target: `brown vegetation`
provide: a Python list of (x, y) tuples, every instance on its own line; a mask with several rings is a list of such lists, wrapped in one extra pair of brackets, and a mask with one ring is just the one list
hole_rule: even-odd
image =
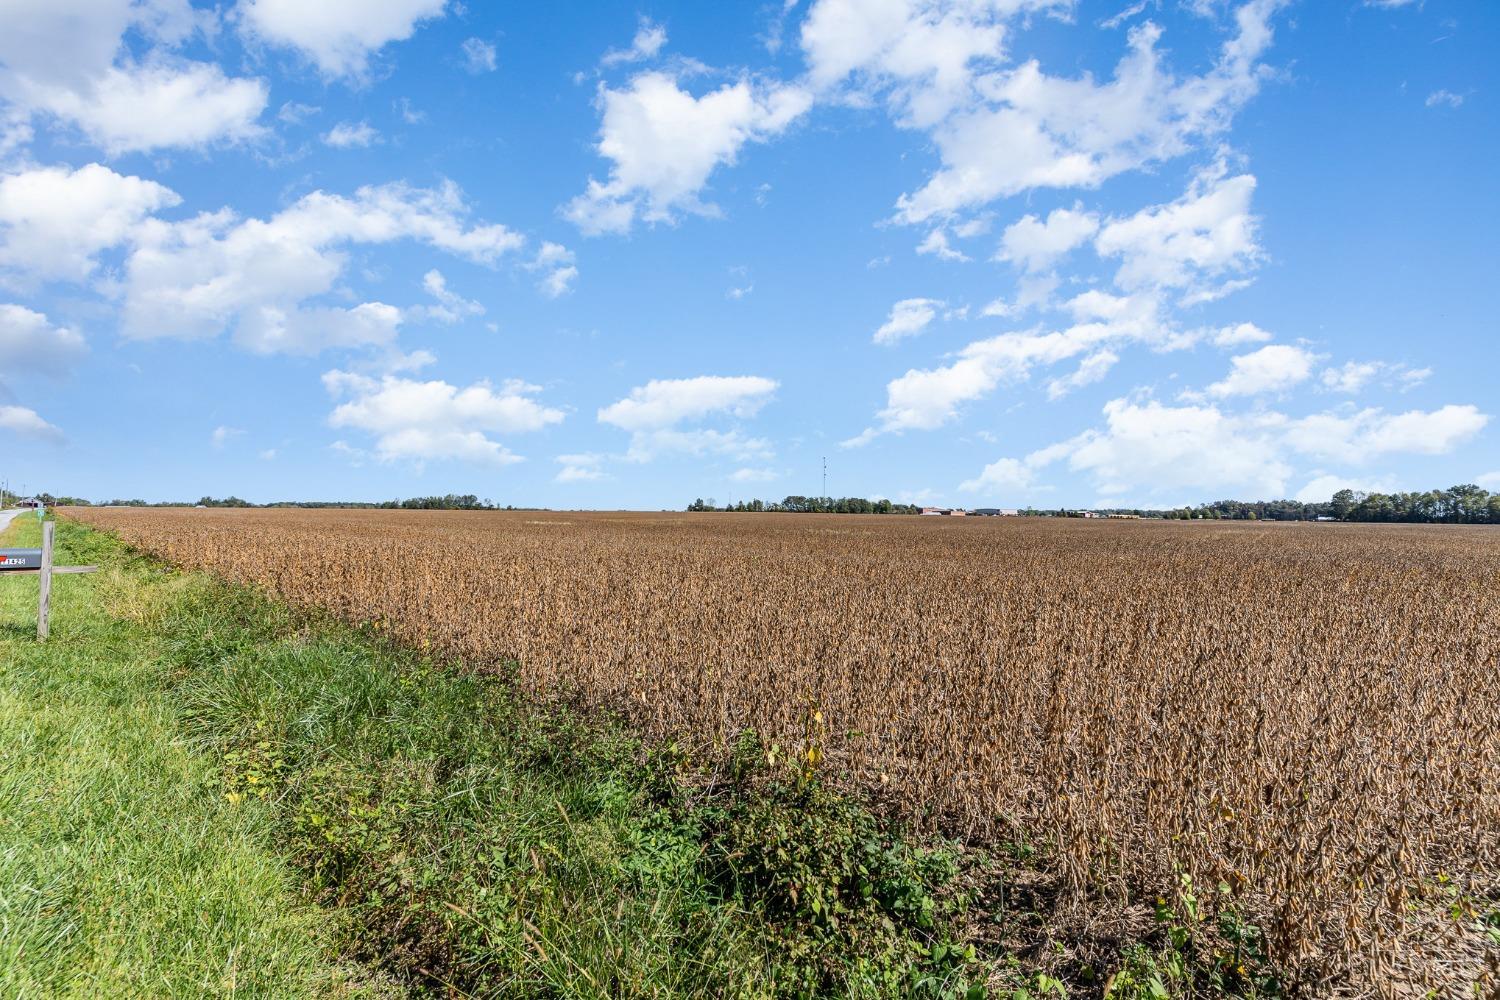
[[(624, 711), (651, 736), (725, 742), (750, 726), (786, 751), (806, 753), (813, 738), (829, 778), (873, 791), (905, 815), (996, 842), (1022, 835), (1044, 844), (1076, 901), (1118, 901), (1117, 913), (1193, 878), (1202, 895), (1251, 915), (1263, 928), (1280, 969), (1322, 994), (1336, 983), (1473, 989), (1489, 950), (1479, 922), (1500, 896), (1500, 534), (1490, 528), (1118, 523), (809, 516), (76, 509), (67, 513), (180, 565), (203, 568), (497, 669), (515, 660), (526, 688)], [(811, 709), (824, 721), (809, 737)]]

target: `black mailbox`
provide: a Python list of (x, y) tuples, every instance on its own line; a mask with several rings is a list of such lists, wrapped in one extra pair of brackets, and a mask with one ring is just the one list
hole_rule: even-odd
[(42, 549), (4, 548), (0, 551), (0, 572), (8, 570), (33, 569), (40, 569), (42, 562)]

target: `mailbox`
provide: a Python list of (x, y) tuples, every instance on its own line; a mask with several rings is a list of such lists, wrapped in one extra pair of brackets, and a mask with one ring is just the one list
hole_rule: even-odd
[(42, 566), (42, 549), (10, 548), (2, 548), (0, 552), (0, 573), (7, 570), (38, 569)]

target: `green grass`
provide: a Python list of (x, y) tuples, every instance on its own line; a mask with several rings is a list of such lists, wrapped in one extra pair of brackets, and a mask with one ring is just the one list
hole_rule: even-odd
[[(114, 566), (105, 574), (56, 578), (51, 642), (35, 643), (36, 577), (0, 579), (0, 996), (321, 997), (354, 990), (324, 946), (328, 918), (293, 890), (296, 874), (277, 851), (274, 809), (264, 802), (231, 805), (214, 787), (216, 767), (186, 744), (177, 705), (162, 668), (160, 635), (109, 612), (106, 595), (130, 589), (133, 573)], [(39, 524), (27, 517), (6, 532), (5, 544), (39, 546)], [(75, 562), (74, 532), (64, 531), (60, 562)]]

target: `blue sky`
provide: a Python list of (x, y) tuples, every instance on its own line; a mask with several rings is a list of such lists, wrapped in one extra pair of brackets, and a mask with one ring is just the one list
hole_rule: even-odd
[(799, 3), (466, 5), (440, 0), (247, 0), (211, 9), (176, 0), (0, 0), (0, 477), (92, 498), (374, 499), (455, 491), (520, 505), (651, 508), (818, 491), (825, 456), (830, 493), (971, 506), (1165, 506), (1225, 497), (1326, 499), (1336, 488), (1417, 489), (1474, 481), (1500, 491), (1498, 194), (1500, 6), (1480, 1), (803, 0)]

